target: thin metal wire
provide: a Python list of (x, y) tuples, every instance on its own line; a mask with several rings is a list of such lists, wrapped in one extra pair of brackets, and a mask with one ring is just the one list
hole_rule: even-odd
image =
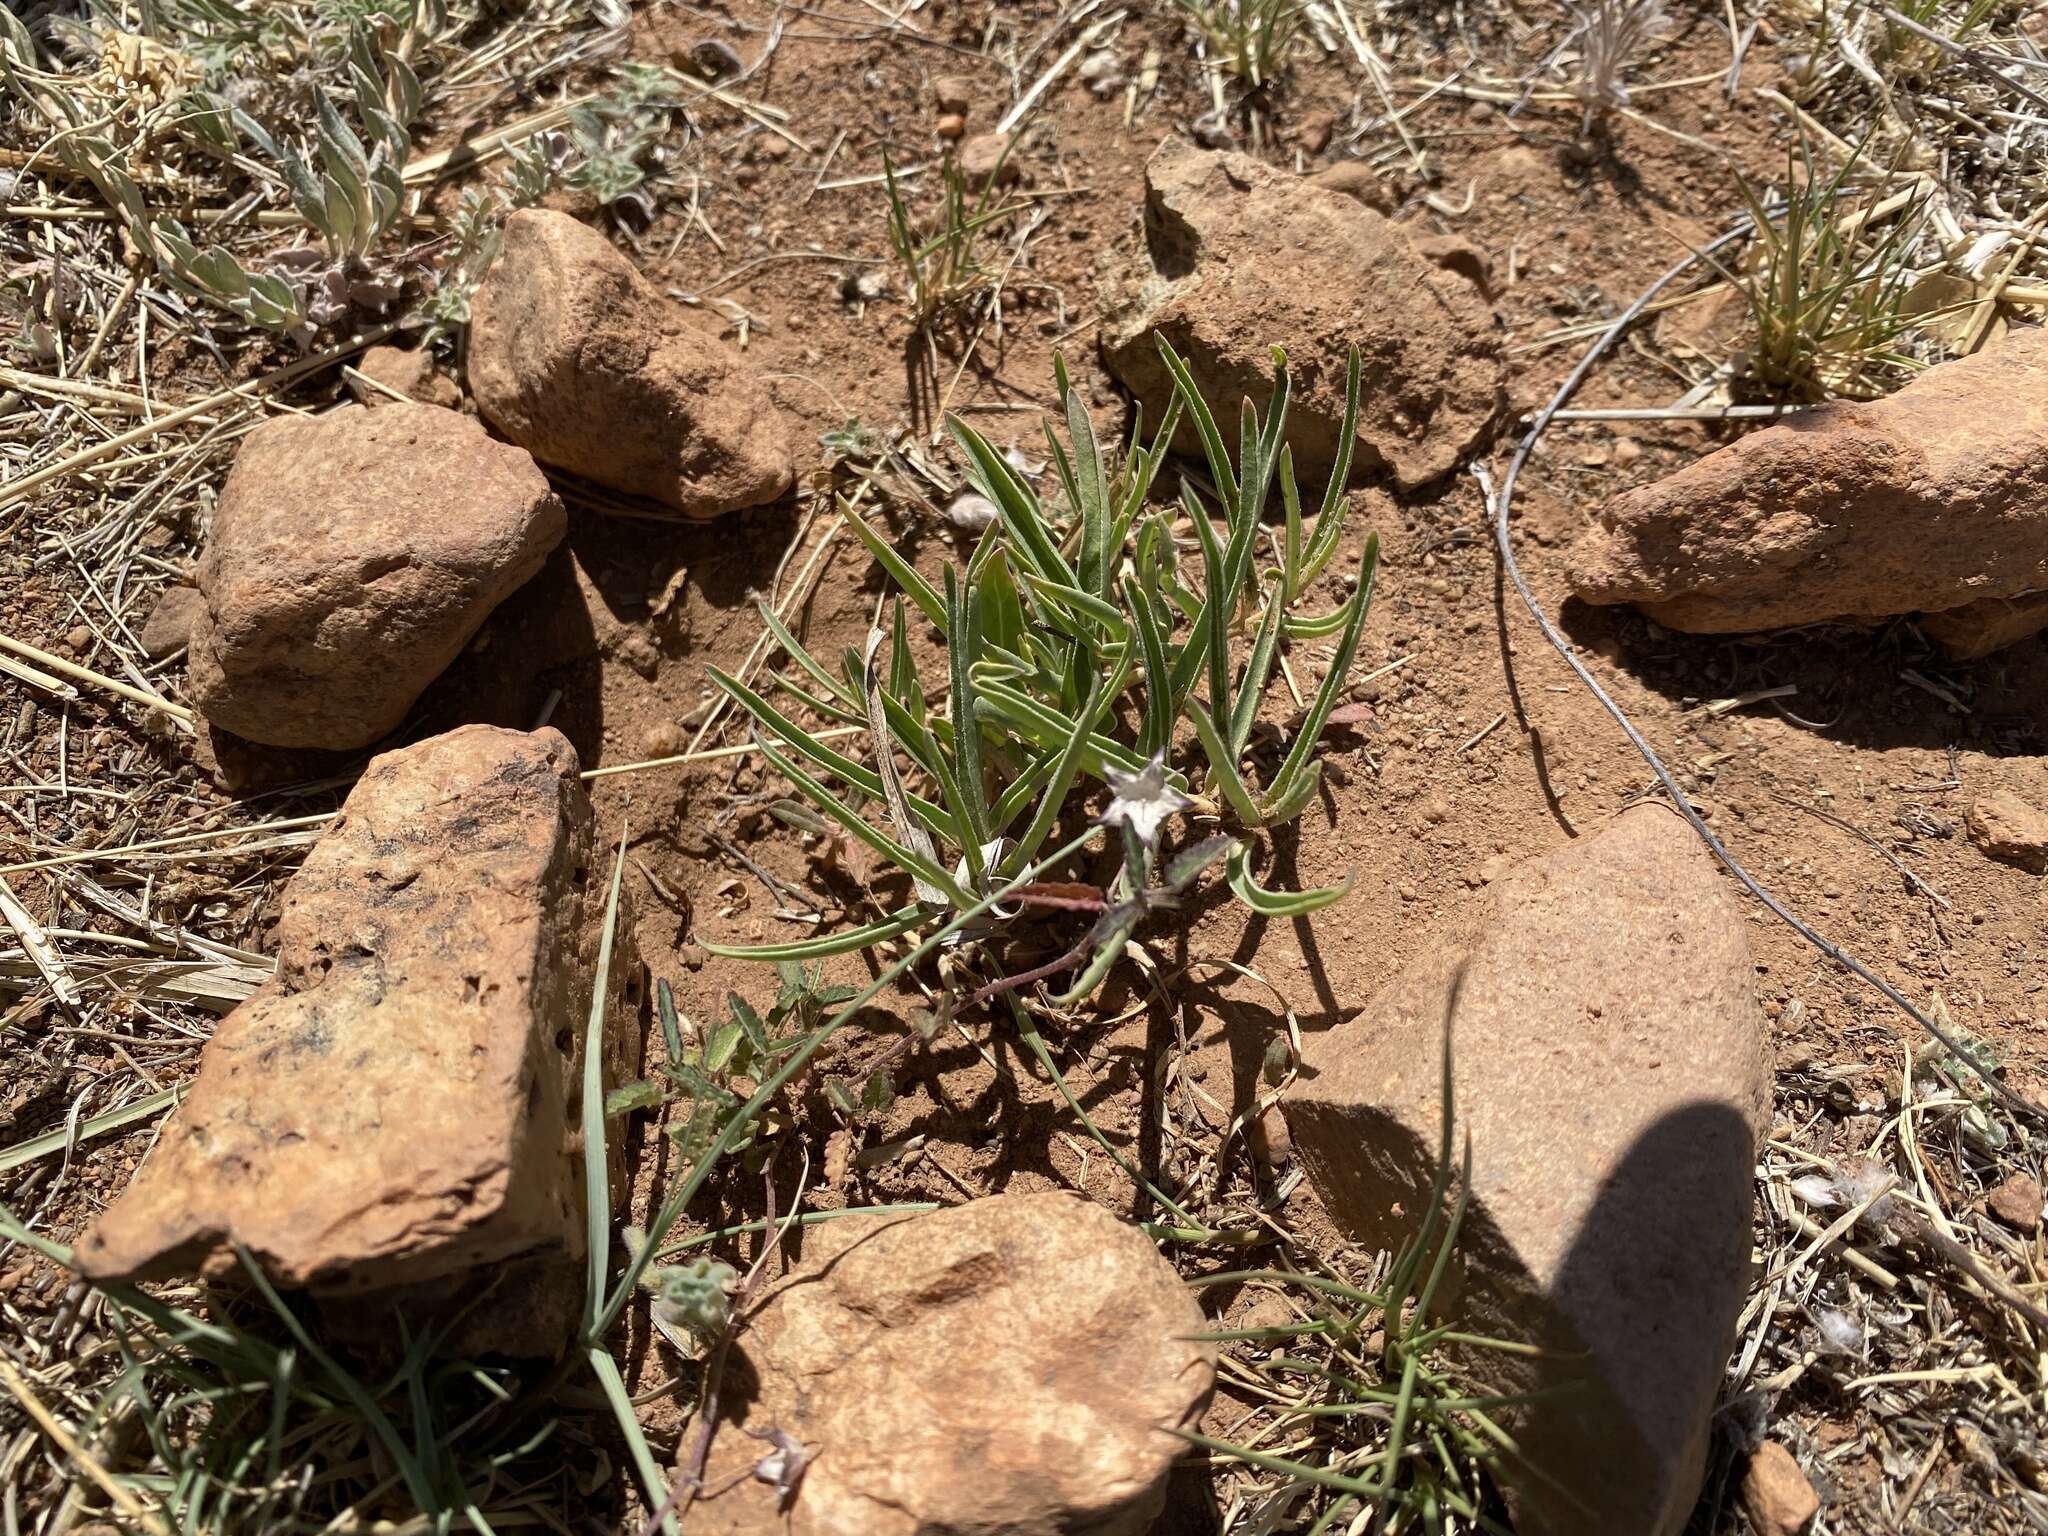
[(1811, 926), (1771, 893), (1734, 857), (1691, 804), (1670, 770), (1553, 624), (1525, 580), (1513, 554), (1508, 526), (1514, 486), (1537, 441), (1604, 353), (1666, 288), (1707, 258), (1748, 235), (1755, 226), (1745, 217), (1701, 250), (1686, 257), (1663, 274), (1602, 332), (1536, 417), (1511, 458), (1497, 493), (1483, 463), (1471, 466), (1487, 502), (1502, 567), (1543, 635), (1626, 735), (1632, 746), (1655, 773), (1676, 809), (1734, 878), (1773, 914), (1831, 960), (1876, 989), (1978, 1077), (2006, 1106), (2048, 1123), (2048, 1113), (1992, 1075), (1945, 1030), (1890, 983)]

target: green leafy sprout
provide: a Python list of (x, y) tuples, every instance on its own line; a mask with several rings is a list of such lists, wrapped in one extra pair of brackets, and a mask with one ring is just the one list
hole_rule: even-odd
[(1375, 1286), (1356, 1286), (1330, 1275), (1275, 1269), (1230, 1271), (1194, 1280), (1197, 1289), (1246, 1285), (1295, 1298), (1295, 1320), (1283, 1324), (1213, 1332), (1206, 1337), (1237, 1350), (1292, 1447), (1311, 1441), (1322, 1455), (1315, 1463), (1182, 1429), (1175, 1433), (1216, 1455), (1287, 1481), (1267, 1507), (1291, 1508), (1291, 1527), (1316, 1532), (1357, 1528), (1370, 1513), (1372, 1530), (1440, 1532), (1453, 1528), (1499, 1531), (1486, 1482), (1493, 1468), (1507, 1456), (1532, 1473), (1502, 1421), (1509, 1411), (1539, 1394), (1491, 1394), (1463, 1386), (1457, 1352), (1536, 1353), (1533, 1346), (1464, 1332), (1442, 1318), (1442, 1302), (1471, 1192), (1472, 1153), (1468, 1135), (1461, 1158), (1456, 1151), (1450, 1036), (1446, 1029), (1442, 1066), (1440, 1143), (1431, 1188), (1420, 1207), (1418, 1223)]
[(1773, 207), (1765, 192), (1741, 177), (1737, 183), (1757, 233), (1747, 260), (1736, 270), (1714, 263), (1745, 300), (1757, 335), (1747, 363), (1750, 383), (1772, 398), (1816, 402), (1831, 398), (1874, 399), (1888, 393), (1921, 365), (1899, 345), (1902, 334), (1926, 317), (1909, 314), (1904, 305), (1916, 276), (1910, 258), (1926, 221), (1926, 199), (1915, 199), (1879, 226), (1876, 195), (1866, 195), (1851, 174), (1862, 158), (1860, 147), (1831, 175), (1817, 167), (1805, 142), (1789, 154), (1782, 207)]
[(1286, 68), (1288, 54), (1302, 26), (1305, 10), (1300, 0), (1176, 0), (1202, 41), (1203, 47), (1215, 67), (1236, 78), (1247, 91), (1258, 92), (1279, 78)]
[(914, 325), (921, 333), (944, 319), (971, 316), (977, 303), (996, 288), (997, 274), (983, 254), (984, 234), (992, 226), (1020, 211), (1020, 204), (998, 202), (995, 196), (1001, 163), (978, 190), (972, 188), (955, 159), (949, 155), (940, 165), (941, 199), (931, 233), (926, 235), (912, 214), (892, 161), (884, 154), (889, 246), (899, 269)]
[[(1068, 1008), (1095, 992), (1148, 914), (1175, 906), (1207, 867), (1224, 860), (1236, 896), (1261, 916), (1298, 917), (1342, 897), (1350, 883), (1307, 891), (1268, 891), (1252, 877), (1250, 846), (1233, 836), (1205, 837), (1167, 858), (1159, 846), (1166, 821), (1199, 807), (1249, 833), (1295, 821), (1317, 795), (1319, 737), (1348, 679), (1371, 600), (1378, 542), (1368, 538), (1355, 592), (1327, 613), (1300, 611), (1339, 547), (1345, 512), (1343, 487), (1358, 405), (1359, 357), (1350, 356), (1343, 444), (1313, 522), (1305, 520), (1284, 433), (1291, 383), (1284, 356), (1275, 350), (1274, 397), (1264, 417), (1245, 402), (1235, 463), (1184, 360), (1162, 343), (1174, 391), (1165, 422), (1147, 447), (1141, 419), (1114, 470), (1062, 365), (1056, 372), (1067, 437), (1047, 431), (1063, 507), (1051, 508), (1006, 457), (964, 421), (950, 421), (973, 484), (999, 511), (964, 568), (936, 587), (844, 502), (845, 522), (896, 585), (886, 627), (828, 667), (764, 607), (762, 620), (795, 667), (763, 692), (714, 666), (711, 677), (752, 719), (761, 755), (803, 798), (776, 807), (782, 819), (814, 833), (852, 836), (909, 877), (915, 899), (878, 920), (834, 935), (768, 946), (707, 945), (715, 954), (798, 962), (871, 948), (970, 908), (1040, 855), (1078, 788), (1105, 787), (1125, 856), (1107, 886), (1028, 887), (1018, 905), (1091, 913), (1088, 932), (1051, 967), (994, 981), (974, 993), (975, 1002), (1067, 970), (1079, 976), (1051, 1005)], [(1268, 754), (1257, 730), (1286, 645), (1334, 639), (1329, 666), (1282, 752)], [(1183, 414), (1202, 443), (1222, 523), (1184, 482), (1178, 506), (1199, 545), (1199, 571), (1184, 569), (1172, 511), (1147, 500)], [(798, 717), (866, 728), (872, 759), (865, 763), (830, 746)], [(944, 678), (927, 682), (911, 639), (917, 618), (934, 628), (947, 645)], [(1013, 911), (978, 920), (972, 938), (998, 944)], [(894, 763), (900, 751), (913, 767), (907, 782)], [(1279, 524), (1264, 521), (1277, 488)]]

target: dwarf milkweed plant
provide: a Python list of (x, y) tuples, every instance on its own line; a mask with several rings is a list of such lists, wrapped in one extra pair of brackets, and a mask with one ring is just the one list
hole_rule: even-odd
[[(1070, 1006), (1096, 989), (1148, 914), (1175, 906), (1209, 867), (1224, 861), (1236, 897), (1262, 916), (1299, 916), (1339, 899), (1350, 886), (1274, 892), (1253, 880), (1249, 843), (1229, 831), (1201, 837), (1169, 853), (1161, 848), (1169, 821), (1193, 810), (1248, 834), (1298, 819), (1319, 788), (1316, 744), (1348, 677), (1371, 600), (1378, 541), (1368, 537), (1355, 590), (1333, 610), (1306, 612), (1308, 596), (1339, 548), (1361, 376), (1357, 352), (1349, 356), (1343, 443), (1312, 521), (1305, 516), (1284, 432), (1292, 381), (1278, 348), (1268, 411), (1244, 403), (1234, 460), (1184, 360), (1161, 342), (1174, 387), (1165, 419), (1147, 442), (1141, 413), (1121, 454), (1107, 453), (1062, 363), (1055, 375), (1066, 434), (1046, 433), (1058, 497), (1049, 503), (1007, 457), (964, 421), (948, 421), (973, 485), (998, 511), (968, 561), (934, 584), (843, 501), (845, 522), (896, 587), (883, 624), (828, 665), (763, 607), (762, 620), (794, 667), (762, 690), (713, 667), (712, 678), (752, 719), (760, 753), (803, 797), (775, 808), (782, 819), (808, 831), (852, 836), (910, 877), (915, 899), (877, 922), (789, 945), (705, 947), (743, 959), (803, 960), (868, 948), (975, 906), (1032, 864), (1079, 792), (1109, 794), (1101, 820), (1119, 833), (1123, 864), (1108, 884), (1031, 883), (979, 917), (962, 938), (993, 941), (1027, 907), (1091, 916), (1076, 945), (1050, 964), (982, 986), (976, 999), (1074, 970), (1079, 980), (1051, 1002)], [(1285, 648), (1333, 639), (1330, 665), (1281, 750), (1270, 748), (1259, 722)], [(1184, 479), (1176, 504), (1156, 505), (1150, 496), (1183, 417), (1202, 445), (1214, 508)], [(912, 642), (919, 619), (945, 640), (945, 675), (926, 679)], [(865, 728), (866, 761), (835, 749), (807, 719)], [(1195, 557), (1185, 557), (1181, 521), (1191, 526)]]

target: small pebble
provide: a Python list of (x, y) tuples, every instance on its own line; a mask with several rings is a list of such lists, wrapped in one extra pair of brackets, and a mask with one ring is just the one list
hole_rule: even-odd
[(1742, 1505), (1756, 1536), (1797, 1536), (1820, 1510), (1820, 1499), (1790, 1451), (1776, 1441), (1765, 1441), (1752, 1453), (1744, 1474), (1741, 1492)]
[(687, 736), (682, 726), (673, 720), (660, 720), (646, 728), (641, 739), (641, 748), (646, 758), (655, 759), (681, 755), (687, 747)]
[(2023, 1234), (2031, 1235), (2041, 1227), (2044, 1208), (2044, 1196), (2041, 1184), (2032, 1175), (2021, 1173), (2012, 1176), (1991, 1191), (1986, 1200), (1987, 1208), (2004, 1224)]
[(1253, 1154), (1268, 1171), (1276, 1171), (1284, 1167), (1292, 1155), (1291, 1136), (1283, 1116), (1277, 1107), (1267, 1109), (1247, 1126), (1247, 1136)]
[(1327, 110), (1315, 110), (1303, 115), (1297, 128), (1296, 141), (1305, 153), (1320, 154), (1327, 146), (1332, 136), (1336, 122), (1336, 114)]
[(935, 130), (940, 137), (949, 140), (958, 140), (964, 135), (966, 123), (965, 117), (958, 113), (948, 113), (939, 117), (935, 125)]
[(68, 646), (75, 652), (82, 653), (91, 648), (94, 638), (93, 631), (86, 625), (80, 624), (71, 628), (66, 637)]

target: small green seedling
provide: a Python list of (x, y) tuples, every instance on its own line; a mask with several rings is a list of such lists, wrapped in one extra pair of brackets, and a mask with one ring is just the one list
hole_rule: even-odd
[[(1305, 520), (1284, 435), (1291, 380), (1277, 349), (1271, 408), (1263, 415), (1245, 404), (1235, 463), (1185, 361), (1162, 343), (1175, 401), (1148, 447), (1141, 420), (1114, 466), (1062, 366), (1057, 381), (1067, 432), (1047, 434), (1060, 500), (1050, 505), (1004, 455), (964, 421), (950, 422), (973, 485), (999, 513), (964, 566), (933, 585), (848, 506), (846, 522), (897, 586), (888, 623), (832, 666), (813, 654), (764, 606), (761, 620), (796, 668), (764, 691), (714, 667), (710, 675), (753, 719), (762, 756), (803, 798), (784, 819), (863, 843), (908, 877), (914, 900), (876, 921), (841, 933), (779, 946), (708, 945), (715, 953), (788, 962), (868, 949), (967, 908), (1037, 857), (1078, 791), (1100, 785), (1126, 854), (1109, 885), (1025, 891), (1022, 904), (1094, 914), (1090, 932), (1054, 969), (1079, 970), (1081, 983), (1054, 1000), (1066, 1006), (1093, 992), (1142, 919), (1180, 898), (1204, 868), (1226, 859), (1233, 891), (1261, 915), (1298, 916), (1335, 900), (1349, 887), (1269, 892), (1252, 879), (1249, 846), (1227, 836), (1165, 855), (1160, 840), (1170, 819), (1203, 805), (1250, 833), (1297, 819), (1316, 795), (1320, 734), (1347, 682), (1371, 598), (1377, 542), (1368, 538), (1356, 590), (1328, 612), (1302, 610), (1339, 546), (1360, 379), (1357, 353), (1349, 359), (1343, 445), (1312, 523)], [(1285, 646), (1332, 639), (1330, 664), (1274, 768), (1258, 768), (1261, 716)], [(1183, 415), (1202, 444), (1222, 521), (1185, 485), (1177, 508), (1151, 506), (1148, 496)], [(867, 762), (829, 745), (798, 717), (867, 728)], [(920, 620), (946, 641), (946, 676), (928, 684), (911, 637)], [(1192, 525), (1201, 568), (1183, 570), (1176, 521)], [(1011, 913), (978, 922), (974, 937), (999, 942)], [(1278, 490), (1277, 526), (1265, 521)]]

